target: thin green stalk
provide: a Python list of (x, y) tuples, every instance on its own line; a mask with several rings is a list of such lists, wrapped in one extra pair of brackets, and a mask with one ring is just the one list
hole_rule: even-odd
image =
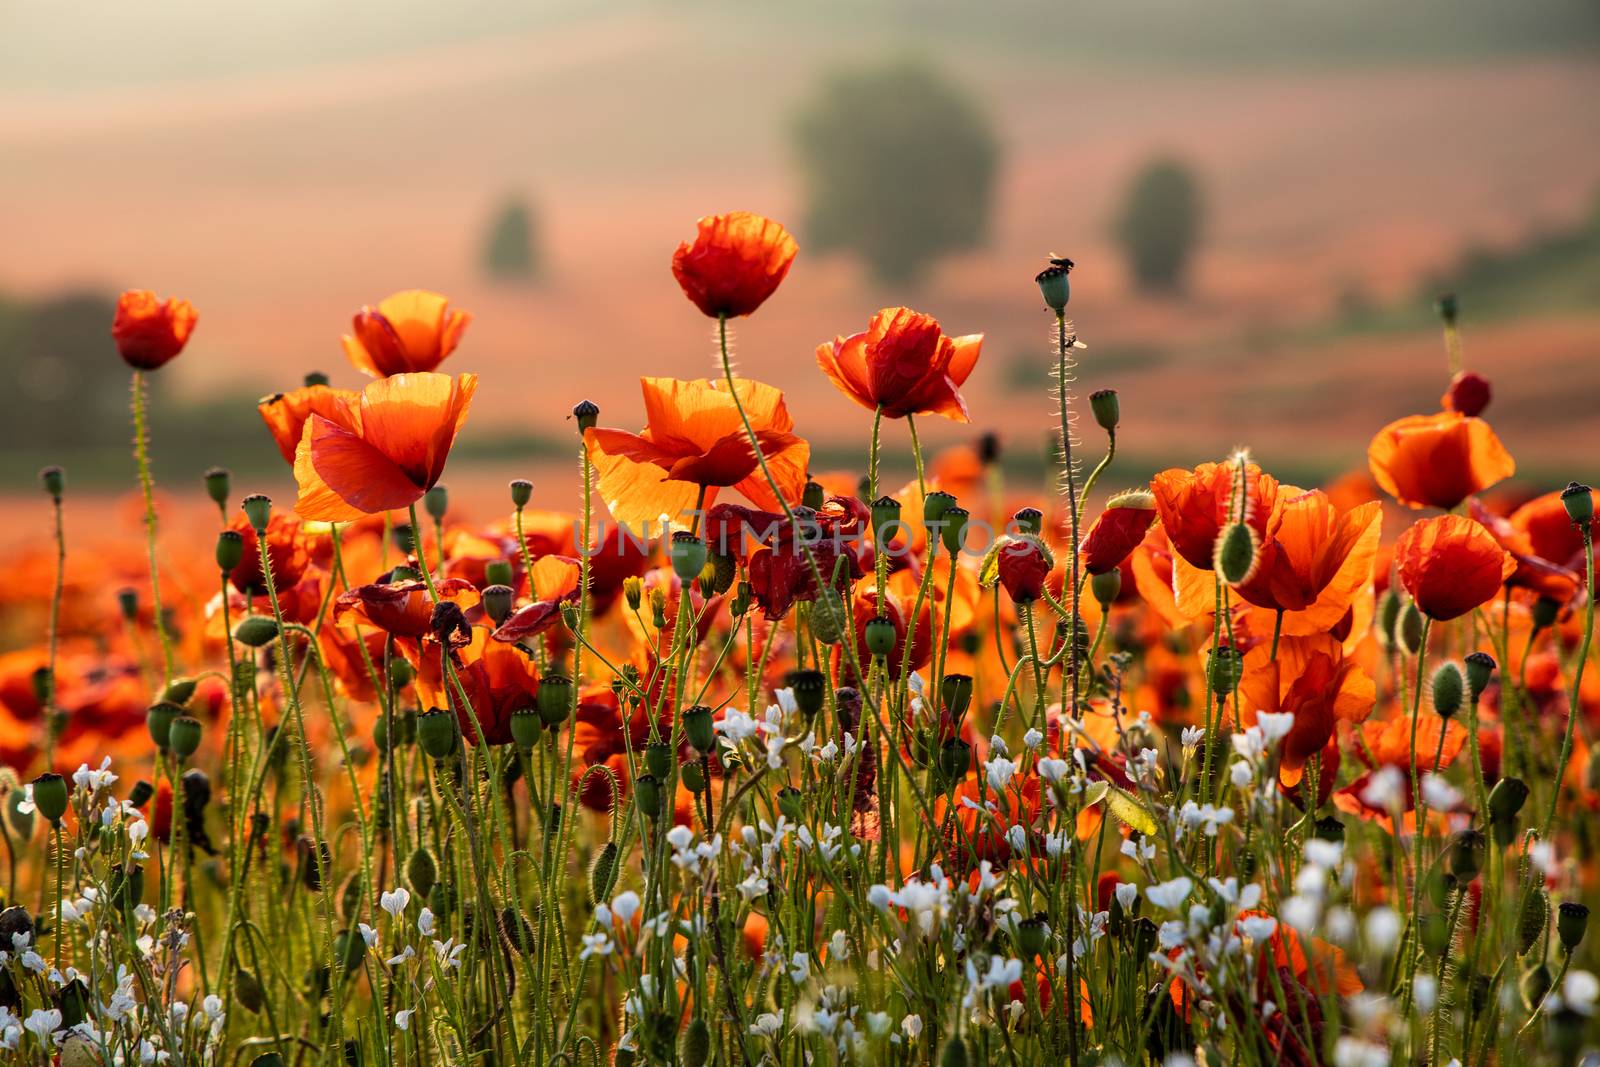
[(157, 518), (153, 496), (153, 482), (148, 455), (148, 432), (146, 424), (144, 375), (141, 370), (133, 370), (131, 386), (136, 458), (144, 505), (154, 626), (161, 645), (164, 666), (163, 687), (170, 683), (174, 672), (174, 661), (170, 638), (166, 630), (161, 599), (157, 555)]

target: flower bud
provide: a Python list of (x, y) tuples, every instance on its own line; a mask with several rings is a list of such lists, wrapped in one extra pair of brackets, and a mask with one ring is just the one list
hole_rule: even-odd
[(1070, 288), (1069, 275), (1074, 265), (1070, 259), (1052, 256), (1049, 265), (1034, 277), (1047, 307), (1058, 313), (1064, 310), (1070, 300)]
[(660, 780), (652, 774), (639, 776), (635, 783), (635, 795), (639, 810), (645, 817), (653, 819), (660, 816), (662, 809), (662, 792)]
[(125, 622), (132, 623), (136, 621), (138, 614), (139, 603), (137, 590), (130, 587), (122, 587), (117, 594), (120, 613)]
[(589, 899), (592, 907), (610, 899), (613, 877), (619, 853), (619, 847), (615, 842), (608, 840), (596, 854), (589, 868), (588, 877)]
[(187, 705), (192, 698), (197, 687), (196, 679), (188, 677), (178, 677), (169, 682), (163, 690), (160, 696), (160, 701), (175, 704), (181, 706)]
[(825, 488), (819, 483), (813, 480), (808, 480), (805, 484), (802, 494), (802, 505), (819, 511), (824, 505), (826, 498)]
[(1484, 835), (1479, 830), (1469, 829), (1455, 834), (1449, 846), (1448, 857), (1450, 871), (1461, 885), (1469, 884), (1482, 869), (1486, 847)]
[(522, 479), (516, 479), (509, 483), (510, 494), (514, 507), (520, 511), (530, 502), (533, 489), (533, 484), (529, 481)]
[(1535, 601), (1530, 612), (1533, 626), (1536, 631), (1548, 628), (1554, 624), (1559, 616), (1561, 608), (1561, 603), (1550, 597), (1540, 596)]
[(1120, 568), (1114, 568), (1103, 573), (1092, 575), (1090, 579), (1091, 592), (1104, 611), (1115, 601), (1121, 590), (1122, 580)]
[(1542, 963), (1524, 973), (1519, 984), (1520, 991), (1529, 1010), (1533, 1010), (1541, 1005), (1549, 991), (1552, 984), (1552, 978), (1548, 967)]
[(896, 628), (890, 620), (883, 618), (873, 618), (865, 625), (865, 645), (870, 654), (875, 657), (888, 656), (893, 650), (896, 638)]
[(1430, 912), (1421, 918), (1421, 944), (1428, 956), (1436, 958), (1449, 950), (1452, 934), (1452, 927), (1448, 918), (1442, 912)]
[(1479, 699), (1491, 680), (1497, 665), (1492, 656), (1481, 651), (1469, 654), (1465, 659), (1467, 684), (1471, 699), (1474, 703)]
[(498, 627), (512, 613), (514, 593), (509, 585), (497, 584), (485, 587), (482, 592), (482, 603), (486, 614)]
[(1434, 309), (1446, 326), (1454, 326), (1458, 320), (1459, 306), (1458, 299), (1455, 293), (1447, 292), (1439, 295), (1435, 302)]
[(442, 760), (456, 750), (458, 727), (454, 714), (439, 708), (433, 708), (419, 716), (417, 722), (417, 735), (419, 744), (425, 754), (437, 760)]
[(825, 702), (827, 679), (822, 671), (813, 669), (804, 669), (794, 672), (791, 678), (791, 688), (798, 707), (808, 720), (812, 719), (820, 712)]
[(683, 764), (679, 769), (680, 779), (685, 787), (692, 793), (697, 795), (703, 792), (707, 785), (707, 778), (702, 763), (690, 761)]
[(643, 580), (637, 576), (629, 576), (623, 580), (622, 587), (624, 598), (630, 610), (638, 611), (642, 603), (643, 591)]
[(998, 580), (1015, 604), (1030, 605), (1042, 595), (1048, 575), (1053, 566), (1053, 559), (1041, 540), (1032, 533), (1005, 539), (997, 545), (998, 554), (996, 560)]
[(571, 710), (575, 682), (569, 677), (561, 674), (549, 673), (541, 677), (536, 699), (540, 718), (546, 726), (553, 727), (565, 722)]
[(1593, 491), (1589, 486), (1576, 482), (1570, 482), (1562, 492), (1560, 499), (1569, 517), (1574, 524), (1580, 525), (1590, 522), (1594, 516)]
[(424, 847), (418, 847), (411, 854), (406, 865), (406, 877), (412, 889), (418, 897), (427, 898), (437, 881), (437, 864), (431, 852)]
[(970, 744), (957, 736), (945, 741), (940, 750), (939, 765), (941, 773), (947, 782), (957, 782), (965, 777), (971, 765), (972, 752)]
[(705, 564), (707, 557), (707, 549), (705, 543), (694, 535), (685, 531), (678, 531), (672, 535), (669, 553), (674, 572), (682, 582), (692, 581), (699, 575)]
[(1492, 388), (1488, 379), (1472, 371), (1463, 370), (1454, 375), (1442, 399), (1442, 407), (1468, 417), (1478, 416), (1486, 409), (1492, 397)]
[(1400, 646), (1407, 655), (1415, 656), (1422, 646), (1423, 628), (1423, 617), (1415, 601), (1406, 603), (1400, 614), (1397, 626), (1397, 632)]
[(1023, 959), (1031, 960), (1043, 953), (1047, 942), (1047, 924), (1042, 912), (1016, 923), (1016, 938), (1019, 951)]
[(656, 742), (645, 747), (645, 760), (648, 773), (659, 779), (665, 779), (670, 775), (675, 764), (675, 755), (671, 745), (664, 742)]
[[(969, 1059), (964, 1039), (958, 1033), (952, 1035), (945, 1043), (940, 1054), (939, 1067), (968, 1067)], [(1064, 305), (1065, 296), (1061, 298)]]
[(182, 713), (182, 709), (177, 705), (167, 702), (160, 702), (150, 706), (147, 711), (146, 723), (149, 735), (159, 750), (166, 751), (171, 747), (170, 733), (172, 725)]
[(248, 496), (241, 502), (241, 506), (250, 524), (259, 536), (265, 532), (269, 522), (271, 511), (271, 498), (263, 494), (253, 494)]
[(1118, 392), (1114, 389), (1103, 389), (1091, 393), (1089, 398), (1091, 409), (1098, 424), (1109, 434), (1116, 430), (1120, 421), (1120, 404)]
[(215, 560), (221, 572), (225, 575), (232, 572), (242, 560), (243, 552), (243, 541), (241, 532), (233, 530), (224, 530), (219, 534), (215, 552)]
[(901, 503), (891, 496), (882, 496), (872, 502), (870, 508), (871, 521), (875, 544), (881, 547), (889, 542), (898, 531), (900, 523)]
[(780, 812), (793, 824), (799, 824), (802, 818), (804, 805), (804, 795), (796, 788), (789, 786), (784, 786), (777, 792), (777, 800)]
[(1385, 649), (1394, 647), (1397, 639), (1398, 620), (1401, 613), (1402, 603), (1398, 594), (1393, 587), (1386, 590), (1379, 604), (1375, 619), (1378, 642)]
[(228, 469), (220, 466), (215, 466), (208, 469), (204, 474), (204, 483), (207, 494), (219, 507), (225, 507), (231, 490), (231, 474)]
[(1546, 932), (1548, 920), (1548, 899), (1542, 885), (1529, 885), (1524, 892), (1518, 910), (1518, 955), (1526, 955), (1542, 935)]
[(64, 469), (58, 466), (48, 466), (40, 471), (40, 480), (42, 488), (55, 502), (59, 503), (63, 497), (65, 485), (65, 476)]
[(55, 826), (59, 825), (68, 808), (68, 790), (65, 779), (57, 773), (48, 772), (35, 778), (32, 783), (34, 803), (38, 813)]
[(596, 425), (599, 412), (598, 406), (589, 400), (585, 399), (576, 404), (572, 410), (572, 417), (576, 419), (581, 434)]
[(973, 680), (971, 676), (960, 674), (947, 674), (942, 677), (940, 692), (942, 705), (948, 712), (953, 722), (959, 723), (965, 715), (973, 695)]
[(1568, 954), (1573, 953), (1584, 939), (1589, 918), (1589, 907), (1578, 902), (1568, 901), (1558, 905), (1556, 927), (1559, 940)]
[(1431, 690), (1432, 702), (1435, 713), (1444, 719), (1451, 719), (1459, 710), (1463, 699), (1465, 686), (1461, 670), (1453, 663), (1448, 662), (1443, 664), (1434, 672), (1431, 682)]
[(966, 530), (969, 514), (968, 510), (957, 506), (947, 508), (942, 518), (941, 540), (947, 552), (953, 556), (957, 555), (963, 550)]
[(427, 514), (436, 522), (441, 522), (448, 510), (448, 489), (443, 485), (435, 485), (424, 494), (424, 504)]
[(1530, 789), (1520, 778), (1506, 777), (1499, 780), (1489, 794), (1487, 803), (1492, 817), (1496, 820), (1505, 820), (1514, 819), (1523, 807), (1530, 794)]
[[(812, 633), (818, 641), (830, 646), (838, 643), (841, 639), (849, 614), (841, 595), (833, 586), (827, 586), (819, 593), (810, 610), (810, 624)], [(741, 597), (745, 596), (748, 583), (741, 582)]]
[(1220, 645), (1208, 654), (1207, 670), (1214, 697), (1220, 701), (1233, 692), (1242, 677), (1243, 657), (1238, 649), (1230, 645)]
[(180, 761), (188, 758), (198, 749), (202, 734), (202, 726), (198, 719), (188, 716), (178, 716), (171, 721), (168, 732), (168, 746)]
[(715, 746), (715, 732), (711, 708), (704, 705), (697, 705), (684, 710), (683, 719), (685, 733), (692, 747), (702, 755), (708, 754)]
[(1235, 522), (1228, 525), (1214, 545), (1214, 568), (1229, 585), (1235, 586), (1248, 582), (1254, 575), (1259, 564), (1260, 550), (1259, 538), (1253, 527), (1243, 522)]
[(341, 962), (347, 974), (352, 973), (359, 968), (366, 952), (366, 941), (358, 931), (343, 930), (336, 935), (334, 943), (335, 958)]

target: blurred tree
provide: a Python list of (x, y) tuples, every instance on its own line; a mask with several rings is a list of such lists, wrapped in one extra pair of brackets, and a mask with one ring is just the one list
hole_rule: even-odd
[(490, 226), (483, 253), (483, 264), (486, 274), (494, 280), (527, 281), (537, 278), (540, 272), (536, 225), (531, 210), (523, 198), (512, 194), (503, 205)]
[(978, 246), (985, 237), (991, 210), (999, 149), (988, 119), (966, 93), (924, 64), (907, 61), (888, 66), (844, 72), (832, 76), (800, 112), (793, 136), (808, 195), (804, 223), (809, 246), (816, 251), (843, 249), (857, 253), (880, 281), (912, 282), (942, 254)]
[[(116, 302), (103, 294), (80, 292), (29, 300), (15, 300), (0, 296), (0, 377), (8, 383), (7, 417), (0, 421), (0, 442), (6, 446), (106, 444), (126, 440), (128, 393), (126, 368), (121, 365), (109, 333)], [(158, 388), (160, 375), (152, 375), (152, 388)]]
[(1116, 228), (1138, 287), (1151, 292), (1170, 292), (1182, 289), (1200, 233), (1202, 209), (1198, 185), (1191, 171), (1179, 161), (1164, 159), (1151, 162), (1135, 177)]

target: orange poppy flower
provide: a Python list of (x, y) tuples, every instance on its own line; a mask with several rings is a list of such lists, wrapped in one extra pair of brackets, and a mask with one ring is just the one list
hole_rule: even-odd
[(1516, 464), (1486, 421), (1450, 410), (1432, 415), (1407, 416), (1388, 425), (1375, 436), (1367, 449), (1370, 468), (1379, 485), (1399, 502), (1412, 508), (1434, 507), (1449, 511), (1468, 497), (1514, 474)]
[(1280, 494), (1273, 508), (1260, 549), (1256, 572), (1236, 589), (1242, 598), (1258, 607), (1289, 612), (1301, 611), (1319, 603), (1322, 594), (1338, 577), (1348, 561), (1358, 555), (1365, 561), (1344, 595), (1334, 614), (1342, 614), (1355, 590), (1369, 581), (1382, 525), (1381, 504), (1373, 501), (1341, 514), (1321, 489), (1286, 498)]
[[(1583, 568), (1583, 543), (1581, 527), (1571, 521), (1561, 500), (1561, 491), (1554, 491), (1528, 501), (1510, 515), (1510, 524), (1525, 534), (1533, 553), (1544, 560), (1581, 573)], [(1600, 490), (1591, 490), (1591, 496), (1596, 506), (1597, 517), (1591, 520), (1591, 537), (1600, 544)]]
[(971, 373), (981, 352), (982, 334), (948, 338), (933, 317), (904, 307), (882, 309), (870, 320), (867, 330), (817, 346), (817, 364), (841, 392), (872, 412), (882, 408), (884, 416), (895, 418), (932, 412), (963, 424), (970, 420), (959, 390)]
[(1091, 575), (1105, 574), (1117, 568), (1144, 539), (1156, 516), (1153, 494), (1142, 491), (1132, 491), (1114, 496), (1083, 537), (1081, 543), (1081, 556), (1084, 569)]
[(455, 714), (464, 736), (470, 744), (477, 744), (478, 732), (474, 720), (482, 726), (485, 745), (502, 745), (512, 743), (511, 718), (518, 710), (534, 707), (539, 685), (539, 669), (530, 655), (517, 646), (488, 639), (489, 633), (484, 627), (474, 627), (470, 644), (459, 650), (451, 649), (457, 676), (471, 706), (462, 703), (454, 686), (443, 675), (441, 658), (435, 654), (420, 657), (417, 684), (419, 693), (429, 706), (450, 708)]
[[(1541, 557), (1534, 549), (1530, 533), (1506, 518), (1491, 512), (1476, 499), (1468, 505), (1472, 519), (1482, 525), (1515, 560), (1517, 567), (1505, 585), (1527, 589), (1565, 605), (1577, 592), (1582, 582), (1581, 573)], [(1556, 497), (1556, 506), (1565, 520), (1565, 511), (1559, 503), (1559, 494), (1550, 494)], [(1569, 520), (1568, 525), (1575, 537), (1579, 536)], [(1577, 561), (1579, 568), (1583, 565), (1581, 559)]]
[(128, 290), (120, 295), (112, 327), (112, 335), (121, 356), (128, 365), (139, 370), (155, 370), (176, 357), (184, 348), (197, 322), (197, 312), (188, 301), (172, 298), (162, 301), (153, 292), (142, 290)]
[[(1235, 463), (1203, 463), (1192, 471), (1175, 468), (1158, 473), (1150, 483), (1156, 507), (1174, 552), (1193, 566), (1208, 571), (1213, 567), (1216, 540), (1236, 507), (1238, 495), (1238, 469)], [(1261, 540), (1265, 540), (1269, 520), (1275, 509), (1279, 483), (1253, 463), (1245, 471), (1246, 518)]]
[(454, 351), (472, 318), (468, 312), (450, 308), (448, 298), (427, 290), (406, 290), (387, 297), (375, 308), (363, 306), (352, 319), (353, 335), (346, 335), (342, 342), (346, 356), (357, 369), (370, 376), (380, 378), (402, 373), (433, 371)]
[[(334, 600), (333, 617), (335, 624), (356, 623), (375, 627), (399, 638), (419, 639), (431, 633), (433, 606), (425, 582), (414, 578), (401, 581), (360, 586), (340, 594)], [(435, 586), (441, 602), (449, 601), (464, 609), (476, 606), (480, 599), (478, 592), (466, 581), (459, 579), (440, 579)]]
[(438, 373), (402, 374), (372, 382), (360, 393), (358, 402), (340, 411), (309, 416), (295, 455), (295, 476), (300, 488), (296, 510), (304, 519), (343, 522), (412, 505), (439, 481), (453, 440), (466, 418), (477, 383), (476, 375), (464, 374), (455, 379)]
[(1448, 515), (1419, 520), (1401, 535), (1394, 549), (1400, 582), (1424, 614), (1439, 622), (1464, 615), (1495, 597), (1504, 582), (1516, 571), (1516, 560), (1501, 548), (1491, 533), (1478, 523), (1462, 516)]
[[(685, 526), (699, 494), (704, 490), (704, 507), (714, 502), (716, 488), (735, 487), (760, 508), (780, 509), (758, 466), (733, 397), (722, 382), (645, 377), (641, 381), (648, 426), (639, 434), (611, 428), (589, 428), (585, 436), (594, 453), (600, 491), (615, 520), (631, 524), (651, 523), (664, 515)], [(803, 491), (810, 452), (808, 443), (793, 433), (793, 422), (779, 389), (750, 379), (736, 379), (739, 398), (759, 441), (769, 470), (787, 499), (796, 502)]]
[(750, 212), (738, 211), (699, 219), (694, 241), (680, 243), (673, 256), (672, 271), (684, 293), (704, 314), (713, 318), (746, 316), (754, 312), (779, 287), (788, 272), (797, 251), (796, 242), (780, 223)]
[(258, 401), (258, 412), (274, 439), (285, 461), (292, 465), (307, 421), (315, 414), (343, 425), (350, 417), (349, 412), (360, 403), (360, 394), (349, 390), (337, 389), (324, 385), (310, 385), (285, 393), (272, 394)]
[(1265, 644), (1254, 646), (1245, 654), (1239, 692), (1240, 707), (1247, 724), (1253, 724), (1257, 711), (1294, 712), (1294, 724), (1281, 744), (1280, 783), (1291, 787), (1300, 781), (1306, 762), (1330, 742), (1338, 722), (1360, 723), (1370, 715), (1376, 700), (1376, 686), (1354, 659), (1345, 657), (1339, 640), (1329, 634), (1281, 638), (1276, 662), (1269, 660), (1270, 647)]

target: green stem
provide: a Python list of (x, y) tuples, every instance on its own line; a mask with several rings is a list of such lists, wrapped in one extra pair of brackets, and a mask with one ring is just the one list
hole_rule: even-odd
[(144, 505), (152, 600), (154, 627), (162, 648), (164, 669), (163, 688), (171, 682), (174, 666), (171, 642), (165, 626), (160, 591), (157, 557), (157, 518), (153, 496), (153, 484), (148, 455), (148, 432), (145, 413), (145, 392), (143, 372), (136, 369), (132, 375), (132, 406), (135, 440), (135, 451)]
[(1563, 742), (1554, 778), (1550, 803), (1541, 831), (1541, 837), (1547, 840), (1560, 797), (1567, 764), (1570, 757), (1576, 721), (1580, 705), (1581, 685), (1593, 636), (1595, 612), (1595, 570), (1592, 525), (1585, 521), (1582, 525), (1586, 572), (1586, 597), (1584, 630), (1577, 657)]

